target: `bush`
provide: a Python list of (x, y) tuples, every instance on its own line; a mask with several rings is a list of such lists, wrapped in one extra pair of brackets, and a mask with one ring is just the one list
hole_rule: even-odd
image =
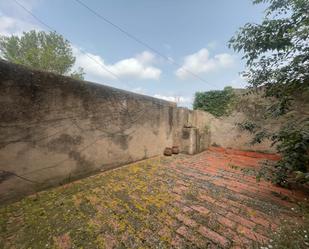
[(229, 114), (235, 101), (235, 94), (232, 88), (233, 87), (225, 87), (224, 90), (218, 90), (203, 92), (196, 92), (195, 97), (193, 105), (193, 109), (196, 110), (201, 110), (206, 111), (212, 114), (217, 117), (218, 117)]
[(274, 142), (278, 143), (277, 148), (278, 152), (282, 155), (282, 159), (276, 164), (276, 172), (274, 182), (283, 185), (287, 184), (289, 182), (288, 179), (302, 183), (305, 183), (309, 181), (308, 177), (309, 155), (308, 156), (309, 148), (309, 129), (305, 126), (301, 128), (295, 128), (289, 125), (278, 132), (273, 138)]
[(273, 183), (288, 187), (292, 183), (309, 183), (309, 123), (303, 120), (299, 125), (296, 121), (291, 122), (284, 126), (277, 132), (271, 134), (259, 127), (249, 121), (245, 121), (242, 123), (237, 123), (238, 127), (242, 130), (246, 130), (254, 135), (251, 144), (261, 143), (265, 139), (271, 139), (276, 147), (277, 151), (281, 154), (282, 158), (275, 164), (275, 168), (270, 170), (269, 167), (262, 167), (258, 175), (258, 178), (265, 178), (269, 181), (269, 173), (271, 173), (271, 179)]
[[(261, 23), (246, 23), (231, 39), (228, 45), (236, 51), (243, 53), (243, 59), (245, 59), (247, 68), (243, 75), (246, 77), (251, 88), (256, 89), (260, 87), (265, 88), (265, 97), (271, 97), (272, 101), (265, 116), (276, 118), (287, 114), (302, 108), (302, 105), (294, 108), (293, 103), (297, 96), (309, 90), (309, 17), (308, 13), (309, 5), (309, 0), (254, 0), (253, 4), (264, 4), (268, 5), (265, 11), (265, 15)], [(287, 184), (287, 180), (298, 181), (300, 180), (304, 182), (308, 181), (308, 169), (309, 129), (304, 120), (298, 120), (297, 117), (289, 116), (292, 125), (287, 124), (288, 120), (284, 122), (279, 132), (270, 133), (265, 130), (258, 131), (254, 131), (255, 136), (254, 143), (260, 143), (264, 137), (272, 139), (282, 157), (274, 170), (274, 178), (276, 183)], [(308, 117), (308, 112), (305, 110), (301, 110), (302, 119)], [(243, 127), (253, 130), (254, 127), (244, 124)], [(308, 98), (304, 101), (308, 102)]]

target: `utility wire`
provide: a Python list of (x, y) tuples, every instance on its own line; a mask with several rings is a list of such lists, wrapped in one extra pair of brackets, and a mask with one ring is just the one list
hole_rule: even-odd
[[(58, 33), (55, 29), (46, 23), (32, 12), (19, 2), (16, 0), (12, 0), (18, 5), (25, 11), (41, 24), (51, 31)], [(87, 52), (80, 48), (79, 49), (80, 51), (90, 59), (100, 66), (102, 68), (107, 72), (117, 79), (121, 84), (122, 82), (122, 80), (114, 73), (106, 67), (103, 65), (93, 57), (87, 53)]]
[[(38, 17), (31, 11), (18, 1), (17, 0), (13, 0), (14, 2), (41, 24), (47, 28), (49, 30), (57, 33), (57, 31)], [(100, 63), (94, 58), (84, 51), (80, 50), (81, 52), (100, 66), (106, 71), (117, 78), (120, 82), (122, 82), (118, 76), (109, 70)], [(109, 135), (109, 136), (114, 135), (116, 134), (104, 132), (107, 134), (102, 133), (102, 135), (98, 136), (99, 137), (89, 144), (88, 144), (79, 150), (77, 152), (81, 152), (87, 149), (91, 146), (95, 144), (98, 140), (102, 139), (102, 136), (103, 135)], [(51, 166), (37, 170), (37, 171), (45, 169), (52, 168), (59, 166), (62, 163), (67, 160), (69, 160), (69, 158), (67, 158)], [(27, 181), (35, 183), (36, 182), (29, 179), (23, 177), (25, 176), (16, 175), (15, 173), (15, 176)], [(132, 123), (136, 122), (143, 114), (142, 114), (135, 120), (130, 122)], [(128, 115), (131, 120), (130, 114), (126, 108), (125, 110), (128, 114)], [(29, 171), (28, 173), (25, 174), (29, 174)]]
[[(161, 57), (178, 67), (182, 67), (183, 70), (203, 82), (207, 84), (211, 83), (207, 82), (202, 78), (196, 74), (189, 70), (185, 68), (181, 65), (159, 51), (149, 45), (145, 42), (130, 33), (119, 26), (115, 24), (94, 10), (87, 5), (83, 2), (79, 0), (75, 0), (76, 2), (82, 6), (87, 9), (96, 16), (112, 26), (117, 29), (124, 34), (138, 43), (142, 45)], [(12, 0), (30, 15), (40, 23), (51, 31), (58, 33), (55, 29), (46, 23), (23, 5), (19, 2), (16, 0)], [(93, 57), (88, 54), (87, 52), (80, 48), (79, 49), (80, 51), (90, 59), (100, 66), (102, 68), (107, 72), (114, 77), (122, 84), (122, 80), (118, 77), (118, 75), (113, 72), (103, 65)]]
[(178, 67), (180, 67), (186, 72), (190, 74), (201, 81), (207, 84), (211, 84), (210, 83), (206, 81), (198, 75), (195, 73), (185, 68), (181, 65), (151, 46), (137, 37), (111, 21), (90, 7), (80, 0), (75, 0), (76, 2), (85, 8), (93, 14), (105, 22), (109, 24), (124, 34), (131, 39), (142, 45), (161, 57)]

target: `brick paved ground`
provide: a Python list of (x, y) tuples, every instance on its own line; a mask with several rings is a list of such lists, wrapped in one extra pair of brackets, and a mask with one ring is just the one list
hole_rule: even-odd
[(195, 156), (178, 155), (171, 158), (160, 157), (129, 165), (34, 195), (13, 204), (0, 207), (0, 248), (106, 248), (257, 248), (268, 242), (270, 234), (285, 220), (291, 220), (295, 223), (301, 221), (297, 208), (296, 201), (304, 200), (302, 193), (293, 193), (288, 190), (273, 186), (266, 182), (257, 182), (251, 175), (253, 169), (257, 167), (262, 160), (277, 160), (276, 156), (256, 153), (214, 148)]

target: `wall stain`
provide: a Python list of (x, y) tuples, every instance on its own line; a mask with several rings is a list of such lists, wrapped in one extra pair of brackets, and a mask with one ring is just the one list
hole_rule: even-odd
[(12, 172), (0, 170), (0, 183), (1, 183), (9, 179), (10, 178), (15, 176), (15, 174), (11, 173)]
[(70, 151), (68, 155), (70, 156), (68, 157), (76, 161), (76, 169), (73, 174), (79, 172), (83, 172), (85, 173), (91, 171), (91, 169), (94, 165), (93, 162), (90, 161), (86, 159), (86, 157), (79, 152), (77, 151)]
[(121, 147), (122, 150), (127, 150), (129, 146), (128, 144), (130, 139), (132, 138), (128, 135), (122, 134), (117, 135), (119, 134), (115, 135), (112, 138), (113, 143), (114, 143)]
[(83, 140), (82, 136), (72, 136), (68, 134), (61, 134), (60, 136), (48, 142), (45, 146), (51, 151), (57, 152), (60, 153), (67, 153), (71, 151), (74, 147), (79, 145), (81, 144)]

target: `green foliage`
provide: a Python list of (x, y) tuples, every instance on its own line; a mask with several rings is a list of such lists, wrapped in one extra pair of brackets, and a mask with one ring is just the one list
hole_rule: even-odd
[(256, 132), (258, 128), (261, 128), (256, 124), (254, 123), (247, 120), (241, 123), (237, 123), (236, 125), (242, 130), (245, 130), (251, 132), (249, 133), (254, 133)]
[[(286, 184), (288, 177), (293, 177), (293, 180), (304, 183), (309, 180), (306, 176), (307, 174), (309, 163), (309, 157), (308, 153), (309, 149), (309, 127), (294, 128), (294, 124), (290, 124), (283, 128), (275, 135), (273, 137), (274, 142), (278, 144), (277, 146), (278, 152), (282, 155), (282, 159), (276, 164), (276, 174), (274, 180), (275, 183)], [(299, 177), (303, 174), (303, 177)]]
[[(308, 171), (309, 161), (309, 125), (308, 120), (302, 120), (301, 122), (302, 126), (294, 122), (291, 122), (281, 128), (278, 132), (270, 133), (266, 130), (249, 121), (245, 121), (237, 124), (240, 129), (249, 131), (250, 133), (255, 134), (251, 142), (252, 145), (260, 143), (265, 139), (272, 139), (272, 145), (276, 145), (277, 150), (282, 156), (281, 160), (276, 164), (274, 169), (271, 170), (267, 167), (262, 168), (260, 174), (258, 174), (258, 178), (262, 177), (273, 182), (274, 183), (287, 186), (292, 182), (305, 183), (309, 182), (309, 175)], [(272, 177), (269, 176), (270, 170), (272, 173)]]
[[(243, 57), (246, 61), (247, 69), (243, 74), (248, 80), (252, 88), (256, 88), (262, 86), (265, 88), (265, 97), (271, 97), (275, 99), (267, 111), (270, 117), (274, 118), (284, 115), (290, 111), (293, 111), (293, 99), (299, 93), (306, 92), (309, 88), (309, 0), (254, 0), (253, 4), (265, 3), (269, 5), (266, 11), (266, 15), (261, 24), (246, 23), (229, 42), (229, 46), (236, 51), (245, 53)], [(299, 178), (303, 179), (307, 179), (308, 166), (308, 139), (309, 127), (304, 124), (304, 119), (298, 121), (296, 118), (291, 122), (293, 126), (287, 125), (283, 125), (280, 131), (272, 134), (262, 129), (255, 129), (255, 127), (246, 127), (252, 130), (255, 135), (252, 143), (259, 143), (265, 138), (271, 138), (282, 156), (274, 171), (274, 178), (276, 183), (285, 184), (290, 177), (293, 181), (297, 178), (293, 172), (298, 172), (302, 174)]]
[(72, 73), (71, 73), (70, 77), (71, 77), (78, 80), (83, 80), (84, 78), (85, 73), (83, 69), (84, 68), (79, 67), (77, 70)]
[(235, 95), (232, 88), (230, 87), (225, 87), (223, 91), (218, 90), (205, 92), (196, 92), (195, 97), (193, 105), (193, 109), (196, 110), (201, 110), (209, 112), (215, 116), (217, 117), (225, 115), (229, 113), (233, 104), (235, 101)]
[(264, 129), (257, 131), (251, 142), (251, 145), (258, 144), (256, 143), (260, 143), (266, 138), (270, 138), (272, 135), (268, 133), (268, 131)]
[(78, 69), (78, 71), (71, 73), (72, 68), (75, 62), (75, 58), (73, 55), (72, 48), (69, 42), (60, 35), (55, 32), (47, 33), (43, 31), (38, 31), (33, 30), (25, 33), (20, 37), (13, 35), (9, 37), (5, 36), (0, 36), (0, 56), (4, 59), (14, 63), (20, 64), (37, 69), (48, 71), (64, 75), (70, 75), (75, 78), (82, 79), (84, 74), (82, 69)]
[(308, 84), (309, 76), (309, 18), (308, 14), (309, 4), (309, 0), (254, 0), (255, 4), (263, 2), (269, 4), (264, 21), (260, 24), (253, 24), (249, 23), (242, 27), (239, 31), (230, 41), (229, 45), (235, 50), (244, 52), (244, 58), (247, 62), (248, 70), (245, 74), (252, 86), (257, 86), (266, 85), (270, 88), (275, 87), (274, 91), (267, 92), (278, 97), (282, 97), (290, 95), (290, 91), (297, 90), (299, 84)]

